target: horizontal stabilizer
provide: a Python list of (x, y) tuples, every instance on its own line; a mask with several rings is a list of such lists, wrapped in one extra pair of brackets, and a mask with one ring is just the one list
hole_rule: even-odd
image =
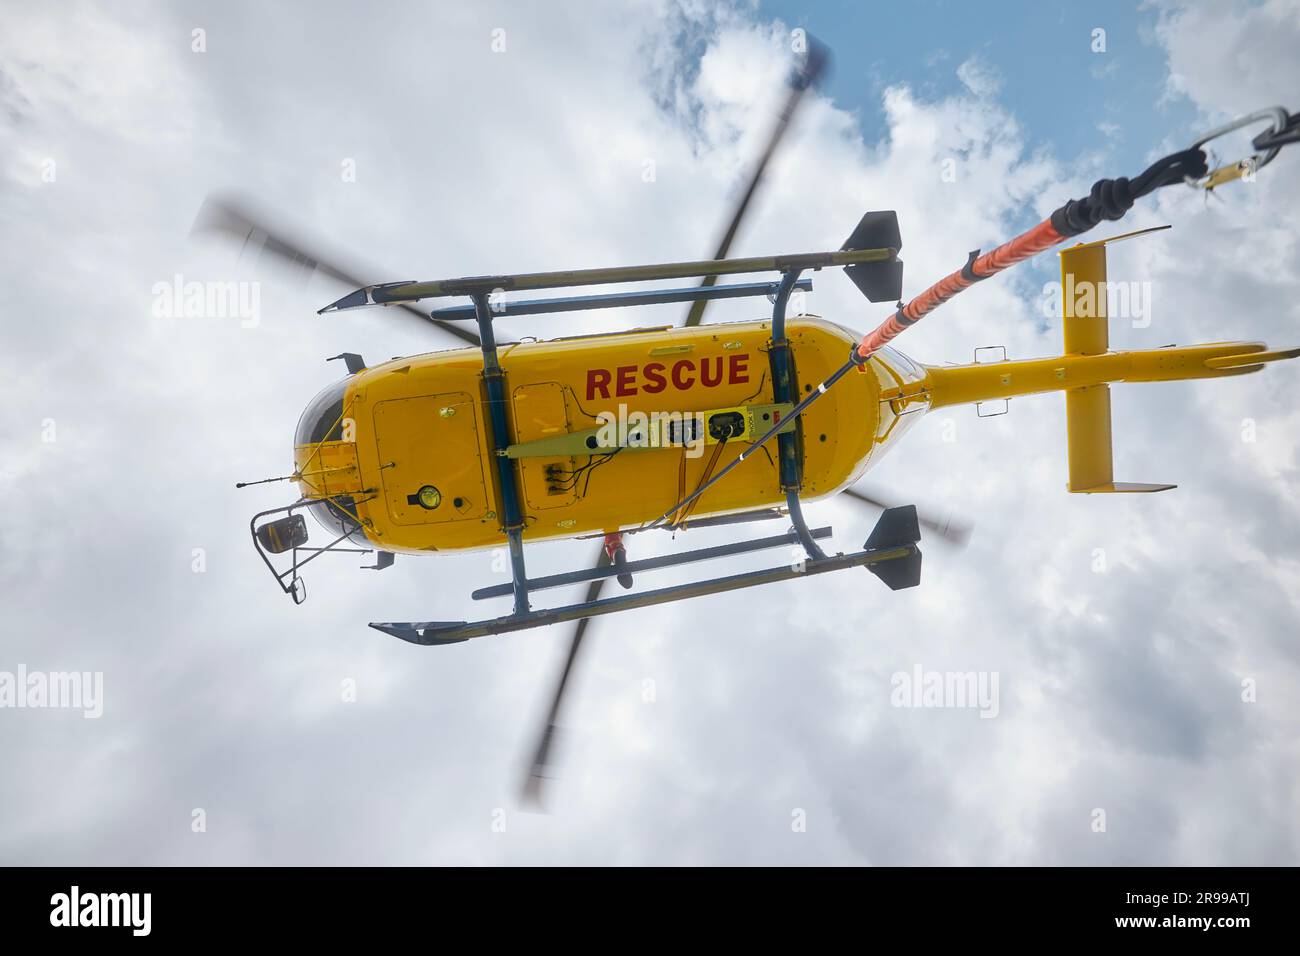
[(1120, 482), (1113, 482), (1089, 488), (1076, 489), (1071, 487), (1071, 491), (1081, 493), (1148, 493), (1169, 490), (1178, 487), (1173, 484), (1163, 484)]
[[(846, 266), (845, 272), (870, 302), (895, 302), (902, 296), (903, 263), (895, 258), (889, 261), (871, 262)], [(843, 246), (841, 250), (886, 249), (901, 250), (902, 242), (896, 213), (892, 211), (876, 211), (866, 213)]]
[(1205, 360), (1206, 367), (1214, 369), (1236, 368), (1260, 365), (1271, 362), (1300, 357), (1300, 348), (1252, 351), (1238, 354), (1215, 357)]
[(1106, 248), (1108, 244), (1170, 228), (1166, 226), (1158, 226), (1069, 247), (1060, 252), (1064, 345), (1064, 353), (1068, 355), (1095, 355), (1107, 353), (1109, 347)]
[(1114, 482), (1113, 474), (1110, 390), (1106, 383), (1071, 390), (1066, 391), (1067, 432), (1069, 471), (1068, 490), (1073, 493), (1129, 493), (1154, 492), (1172, 489), (1176, 485), (1120, 482)]

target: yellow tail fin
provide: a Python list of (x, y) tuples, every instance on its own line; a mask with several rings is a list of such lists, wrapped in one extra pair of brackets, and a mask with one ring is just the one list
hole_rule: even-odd
[(1229, 341), (1137, 351), (1110, 351), (1108, 334), (1106, 244), (1157, 230), (1149, 229), (1062, 249), (1061, 264), (1064, 350), (1061, 356), (949, 366), (926, 366), (924, 379), (880, 393), (891, 401), (925, 400), (931, 411), (950, 406), (1008, 399), (1023, 395), (1061, 391), (1066, 397), (1069, 478), (1068, 491), (1079, 493), (1153, 492), (1171, 489), (1176, 485), (1116, 482), (1113, 475), (1110, 382), (1158, 382), (1230, 377), (1258, 372), (1268, 363), (1300, 357), (1300, 348), (1269, 349), (1263, 342)]
[(1108, 384), (1098, 384), (1087, 387), (1066, 390), (1066, 403), (1069, 473), (1068, 491), (1079, 493), (1154, 492), (1171, 489), (1176, 485), (1115, 482), (1113, 478), (1110, 391)]
[[(1113, 481), (1111, 410), (1109, 385), (1102, 383), (1066, 390), (1066, 404), (1069, 472), (1068, 491), (1076, 493), (1154, 492), (1171, 489), (1176, 485), (1117, 482)], [(1156, 230), (1142, 231), (1066, 248), (1061, 253), (1064, 355), (1100, 356), (1109, 350), (1108, 333), (1106, 243)], [(1089, 294), (1076, 297), (1075, 289)]]

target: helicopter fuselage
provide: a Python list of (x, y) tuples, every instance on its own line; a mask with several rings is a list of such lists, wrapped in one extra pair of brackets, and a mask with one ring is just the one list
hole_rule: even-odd
[[(636, 527), (660, 517), (710, 475), (732, 461), (778, 418), (769, 359), (770, 321), (750, 321), (689, 328), (658, 328), (499, 346), (527, 540), (565, 538)], [(499, 547), (503, 539), (499, 490), (492, 462), (478, 350), (461, 349), (403, 358), (362, 370), (326, 389), (305, 411), (295, 443), (295, 467), (304, 497), (319, 500), (312, 510), (333, 530), (351, 530), (356, 542), (391, 552), (423, 553)], [(830, 496), (851, 484), (901, 436), (926, 407), (925, 393), (882, 402), (881, 393), (921, 381), (926, 370), (888, 348), (805, 412), (798, 424), (804, 499)], [(689, 513), (691, 519), (779, 506), (784, 500), (773, 444), (743, 461), (727, 480), (706, 491)], [(839, 366), (858, 338), (854, 332), (816, 317), (799, 317), (787, 324), (798, 394), (803, 395)]]

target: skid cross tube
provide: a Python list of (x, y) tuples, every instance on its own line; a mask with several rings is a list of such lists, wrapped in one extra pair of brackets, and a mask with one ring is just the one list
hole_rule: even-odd
[(869, 550), (788, 564), (780, 567), (740, 573), (724, 577), (598, 600), (592, 602), (474, 622), (371, 623), (370, 627), (413, 644), (426, 646), (456, 643), (479, 637), (510, 632), (673, 602), (699, 596), (722, 593), (850, 568), (866, 566), (907, 558), (920, 551), (913, 543), (899, 546)]
[[(773, 282), (758, 282), (706, 287), (694, 287), (516, 301), (490, 303), (493, 320), (517, 316), (697, 301), (776, 295), (780, 284)], [(471, 304), (433, 309), (429, 317), (442, 321), (472, 320), (476, 318), (476, 310)], [(802, 279), (795, 286), (804, 291), (812, 291), (811, 279)]]
[(511, 563), (515, 615), (522, 615), (528, 612), (527, 582), (522, 541), (523, 520), (514, 461), (501, 454), (510, 443), (506, 412), (504, 373), (498, 361), (490, 311), (486, 292), (480, 292), (473, 295), (484, 367), (483, 378), (486, 402), (491, 425), (493, 458), (497, 471), (501, 496), (502, 528), (507, 537)]
[[(762, 550), (800, 542), (800, 533), (793, 529), (784, 534), (627, 562), (621, 566), (596, 567), (533, 579), (527, 581), (530, 591), (550, 588), (615, 576), (625, 573), (632, 574), (706, 560)], [(511, 594), (511, 584), (499, 584), (472, 591), (472, 599), (481, 600)], [(829, 526), (810, 530), (812, 538), (826, 538), (831, 536), (832, 530)]]

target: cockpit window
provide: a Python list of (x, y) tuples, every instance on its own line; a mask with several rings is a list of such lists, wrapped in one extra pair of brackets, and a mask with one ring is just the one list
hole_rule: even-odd
[(342, 425), (343, 403), (348, 379), (342, 379), (324, 388), (308, 405), (299, 421), (295, 435), (295, 445), (314, 445), (326, 440), (340, 440), (342, 436)]
[[(301, 416), (295, 434), (295, 446), (314, 446), (324, 441), (342, 441), (344, 400), (348, 378), (330, 384), (311, 400)], [(334, 499), (322, 499), (313, 502), (308, 508), (319, 523), (329, 532), (335, 535), (344, 535), (352, 542), (363, 547), (369, 547), (363, 531), (352, 516), (356, 511), (356, 504), (352, 496), (338, 496)]]

